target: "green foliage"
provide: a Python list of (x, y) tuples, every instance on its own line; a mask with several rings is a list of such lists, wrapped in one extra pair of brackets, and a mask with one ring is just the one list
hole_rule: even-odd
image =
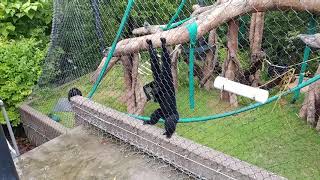
[(277, 11), (273, 12), (269, 12), (266, 14), (265, 23), (266, 24), (264, 34), (263, 44), (263, 48), (272, 62), (276, 64), (286, 64), (290, 65), (302, 61), (303, 54), (303, 50), (305, 46), (301, 40), (295, 38), (298, 34), (303, 33), (307, 33), (307, 29), (310, 15), (309, 13), (298, 13), (298, 14), (293, 11), (289, 11), (285, 12), (281, 11)]
[[(145, 21), (153, 25), (164, 24), (168, 23), (171, 18), (180, 4), (177, 1), (173, 0), (149, 1), (142, 1), (138, 0), (140, 1), (136, 1), (127, 24), (123, 37), (125, 38), (129, 37), (133, 28), (142, 27)], [(111, 28), (109, 32), (107, 37), (114, 37), (114, 36), (121, 21), (122, 15), (124, 14), (127, 4), (127, 0), (119, 0), (115, 5), (109, 6), (103, 11), (101, 11), (103, 17), (109, 17), (107, 18), (102, 18), (105, 25), (109, 24), (112, 22), (118, 25), (113, 27), (115, 28)], [(186, 7), (180, 17), (182, 19), (188, 17), (190, 14)]]
[[(98, 38), (96, 30), (95, 18), (96, 18), (92, 8), (92, 2), (89, 0), (85, 0), (80, 4), (76, 1), (67, 1), (55, 8), (62, 12), (56, 12), (56, 17), (60, 17), (64, 21), (59, 21), (55, 26), (55, 28), (64, 33), (56, 34), (57, 38), (53, 40), (54, 47), (50, 48), (46, 61), (44, 69), (45, 74), (42, 75), (41, 81), (41, 85), (58, 85), (68, 82), (92, 71), (96, 68), (102, 58), (100, 43), (101, 39)], [(179, 4), (174, 0), (162, 0), (160, 1), (136, 1), (124, 31), (122, 38), (127, 38), (132, 36), (131, 33), (133, 28), (142, 27), (145, 21), (151, 24), (166, 24), (174, 13)], [(103, 2), (99, 0), (99, 11), (105, 46), (110, 47), (114, 39), (127, 5), (128, 0), (121, 0), (119, 1)], [(181, 19), (189, 15), (188, 11), (181, 13)]]
[[(41, 47), (42, 42), (32, 38), (29, 39), (13, 40), (8, 41), (4, 39), (0, 39), (0, 75), (0, 96), (5, 103), (6, 103), (9, 116), (11, 118), (13, 125), (19, 124), (19, 116), (16, 109), (16, 105), (24, 100), (27, 96), (31, 94), (33, 85), (35, 84), (38, 79), (41, 72), (40, 64), (43, 59), (45, 55), (46, 50)], [(4, 119), (0, 117), (0, 123), (4, 123)]]
[(48, 28), (52, 18), (52, 12), (51, 10), (52, 0), (2, 0), (0, 3), (0, 35), (6, 37), (8, 36), (13, 37), (18, 37), (22, 35), (26, 37), (30, 37), (30, 35), (34, 29), (39, 28), (45, 28), (49, 31), (50, 29)]

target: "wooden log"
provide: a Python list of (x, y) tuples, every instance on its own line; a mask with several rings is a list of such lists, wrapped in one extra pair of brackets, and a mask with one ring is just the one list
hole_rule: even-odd
[(315, 94), (314, 90), (311, 90), (308, 94), (308, 100), (307, 117), (307, 121), (310, 125), (314, 127), (316, 125), (315, 112), (316, 114), (315, 99)]
[[(204, 87), (205, 83), (209, 80), (207, 79), (213, 78), (213, 73), (216, 71), (217, 73), (218, 69), (217, 72), (216, 69), (216, 65), (208, 74), (203, 77), (200, 83), (200, 87)], [(218, 61), (218, 46), (216, 46), (216, 49), (214, 59), (213, 64), (217, 65)], [(206, 89), (208, 90), (207, 87)]]
[(132, 67), (132, 86), (131, 90), (134, 97), (133, 98), (134, 107), (134, 111), (133, 109), (134, 114), (140, 115), (144, 112), (144, 108), (146, 104), (147, 100), (147, 99), (143, 90), (143, 87), (138, 78), (139, 73), (138, 72), (139, 64), (141, 57), (141, 55), (139, 54), (133, 54), (132, 61), (133, 66)]
[(176, 93), (178, 90), (178, 60), (180, 55), (182, 51), (182, 47), (181, 45), (177, 45), (173, 51), (172, 56), (172, 60), (171, 69), (173, 78), (173, 82), (175, 89)]
[(216, 6), (217, 6), (217, 2), (216, 4), (208, 6), (201, 7), (198, 5), (194, 5), (193, 8), (194, 12), (192, 13), (191, 17), (194, 17), (200, 14), (210, 10)]
[[(90, 79), (91, 84), (92, 83), (95, 83), (97, 80), (99, 76), (105, 62), (106, 58), (103, 58), (103, 59), (98, 67), (92, 75)], [(108, 66), (103, 76), (104, 77), (111, 69), (119, 60), (121, 58), (117, 57), (113, 57), (110, 61)]]
[(121, 97), (121, 101), (125, 103), (127, 106), (127, 112), (131, 114), (136, 114), (140, 115), (143, 113), (145, 105), (147, 101), (147, 99), (144, 93), (142, 84), (139, 82), (138, 75), (138, 69), (140, 58), (140, 54), (133, 54), (129, 56), (123, 56), (121, 59), (122, 65), (123, 63), (124, 75), (125, 86), (126, 90), (124, 96)]
[(262, 41), (263, 37), (264, 27), (264, 19), (265, 13), (263, 12), (257, 12), (259, 13), (254, 13), (255, 19), (254, 17), (255, 22), (251, 21), (251, 23), (254, 23), (254, 30), (251, 30), (249, 31), (253, 33), (253, 35), (250, 35), (252, 39), (251, 46), (251, 50), (252, 54), (256, 54), (261, 52)]
[(256, 28), (255, 29), (256, 23), (256, 19), (257, 13), (252, 13), (252, 15), (250, 25), (249, 40), (250, 45), (250, 49), (252, 49), (252, 45), (254, 41), (255, 30)]
[[(195, 20), (198, 25), (198, 37), (202, 37), (211, 30), (230, 20), (243, 14), (253, 12), (257, 12), (269, 10), (288, 10), (286, 9), (302, 11), (320, 12), (320, 1), (316, 0), (303, 0), (299, 1), (295, 0), (267, 1), (263, 0), (230, 0), (212, 8), (211, 9), (200, 14), (195, 18), (188, 21), (185, 25)], [(185, 26), (181, 26), (174, 29), (149, 35), (139, 37), (131, 38), (126, 39), (121, 41), (117, 44), (114, 56), (118, 56), (135, 53), (147, 49), (147, 44), (144, 40), (148, 39), (152, 40), (155, 48), (161, 47), (161, 43), (160, 38), (162, 37), (167, 39), (167, 43), (170, 47), (170, 45), (182, 44), (189, 41), (189, 35), (188, 31)]]
[(138, 72), (139, 64), (140, 54), (133, 54), (132, 57), (132, 69), (131, 73), (132, 71), (131, 77), (132, 75), (132, 85), (131, 90), (134, 91), (135, 91), (137, 83), (138, 77)]
[(303, 0), (299, 1), (295, 0), (267, 1), (263, 0), (230, 0), (217, 5), (213, 5), (201, 12), (194, 18), (183, 24), (185, 25), (163, 32), (158, 32), (154, 34), (150, 35), (141, 36), (141, 37), (130, 38), (120, 41), (117, 45), (114, 54), (114, 56), (128, 55), (140, 51), (147, 50), (148, 45), (144, 42), (148, 39), (152, 40), (155, 48), (161, 47), (160, 37), (167, 38), (167, 45), (174, 45), (181, 44), (185, 43), (189, 41), (189, 33), (185, 26), (191, 22), (195, 21), (198, 25), (198, 37), (202, 37), (211, 30), (219, 26), (233, 18), (240, 16), (240, 15), (252, 12), (258, 12), (270, 10), (291, 10), (306, 11), (318, 13), (320, 12), (320, 1), (316, 0)]
[[(238, 72), (240, 68), (240, 63), (238, 59), (237, 60), (238, 42), (239, 20), (231, 20), (228, 24), (229, 28), (228, 29), (228, 42), (227, 40), (228, 56), (226, 60), (225, 60), (223, 73), (226, 78), (230, 80), (234, 81), (238, 75)], [(237, 107), (238, 105), (237, 96), (234, 94), (225, 91), (221, 91), (221, 99), (230, 103), (232, 106)]]
[(143, 35), (153, 34), (164, 31), (160, 28), (166, 26), (164, 25), (151, 25), (147, 23), (146, 22), (144, 27), (137, 28), (132, 31), (132, 34), (137, 36), (140, 35), (138, 36)]
[(255, 87), (257, 87), (261, 84), (260, 75), (260, 71), (262, 67), (262, 63), (264, 58), (265, 58), (265, 53), (261, 51), (263, 35), (264, 27), (264, 12), (258, 12), (252, 14), (251, 22), (250, 27), (250, 32), (249, 37), (251, 53), (251, 66), (249, 70), (244, 72), (244, 77), (246, 82), (245, 84)]
[[(143, 27), (141, 27), (137, 28), (132, 31), (132, 34), (137, 36), (153, 34), (160, 32), (163, 32), (163, 29), (160, 27), (164, 27), (167, 25), (151, 25), (147, 22), (145, 22)], [(192, 6), (192, 10), (195, 12), (191, 15), (191, 17), (195, 17), (201, 13), (205, 11), (210, 10), (213, 6), (213, 5), (211, 6), (201, 7), (197, 4)]]
[[(311, 85), (310, 84), (309, 91), (305, 97), (305, 99), (302, 106), (300, 110), (299, 116), (303, 119), (307, 121), (307, 123), (314, 127), (319, 131), (320, 131), (320, 82), (318, 81)], [(320, 74), (320, 65), (317, 70), (316, 75)]]
[[(203, 77), (200, 82), (200, 86), (204, 86), (206, 90), (209, 90), (213, 88), (213, 75), (214, 69), (218, 59), (217, 57), (218, 55), (218, 51), (216, 47), (214, 50), (210, 49), (206, 54), (206, 58), (203, 69)], [(218, 44), (216, 29), (214, 29), (209, 33), (208, 44), (209, 46), (213, 46)]]
[(135, 111), (135, 102), (134, 91), (132, 91), (132, 83), (133, 85), (132, 77), (132, 73), (133, 65), (131, 56), (122, 56), (121, 59), (122, 64), (123, 64), (125, 87), (125, 93), (121, 100), (126, 103), (127, 107), (127, 112), (133, 114)]
[(299, 113), (300, 118), (304, 119), (305, 121), (307, 119), (307, 115), (308, 101), (308, 95), (306, 95), (303, 103)]

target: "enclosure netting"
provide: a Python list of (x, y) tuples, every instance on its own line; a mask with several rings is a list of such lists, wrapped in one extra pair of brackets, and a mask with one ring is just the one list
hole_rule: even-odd
[[(317, 179), (320, 175), (320, 138), (314, 127), (320, 128), (318, 109), (320, 101), (316, 83), (295, 92), (287, 96), (277, 96), (297, 86), (301, 80), (307, 81), (315, 77), (318, 66), (319, 54), (316, 49), (310, 48), (297, 36), (301, 34), (314, 34), (318, 31), (319, 19), (315, 13), (320, 11), (318, 3), (313, 7), (296, 4), (285, 6), (274, 6), (265, 12), (251, 13), (256, 7), (248, 7), (251, 1), (232, 0), (219, 2), (190, 0), (185, 2), (183, 8), (175, 22), (183, 22), (180, 26), (165, 30), (166, 25), (177, 11), (180, 1), (176, 0), (160, 0), (148, 1), (136, 0), (126, 23), (120, 40), (122, 45), (117, 47), (114, 56), (109, 62), (105, 75), (93, 96), (93, 100), (106, 106), (131, 115), (138, 115), (140, 119), (147, 119), (159, 106), (146, 85), (150, 85), (159, 73), (153, 76), (146, 40), (151, 39), (158, 52), (160, 67), (165, 66), (168, 61), (162, 62), (160, 37), (165, 37), (171, 64), (161, 74), (172, 74), (160, 81), (154, 91), (161, 91), (161, 86), (170, 87), (160, 98), (167, 108), (172, 107), (173, 99), (162, 99), (169, 96), (175, 98), (177, 110), (182, 121), (191, 123), (178, 123), (176, 134), (290, 179)], [(39, 82), (39, 86), (35, 91), (32, 106), (68, 127), (74, 127), (74, 116), (72, 112), (65, 112), (69, 107), (65, 104), (68, 92), (73, 87), (79, 88), (84, 96), (88, 96), (98, 79), (111, 46), (115, 38), (128, 2), (124, 0), (54, 0), (54, 14), (50, 46), (44, 63), (42, 76)], [(244, 112), (227, 115), (237, 109), (246, 108), (255, 101), (216, 89), (213, 85), (214, 79), (218, 76), (226, 77), (230, 80), (269, 91), (271, 97), (275, 97), (272, 102)], [(188, 30), (195, 21), (198, 28), (195, 33), (198, 37), (196, 43), (191, 45)], [(144, 39), (134, 39), (148, 34), (154, 34)], [(174, 115), (175, 108), (163, 114)], [(193, 77), (189, 76), (193, 68)], [(160, 122), (159, 127), (164, 128)], [(241, 14), (239, 9), (244, 9)], [(207, 25), (209, 21), (214, 23)]]

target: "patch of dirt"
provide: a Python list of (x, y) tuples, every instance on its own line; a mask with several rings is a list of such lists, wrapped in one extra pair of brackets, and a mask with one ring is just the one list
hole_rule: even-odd
[[(20, 125), (16, 127), (13, 127), (13, 130), (15, 137), (20, 153), (21, 154), (23, 154), (35, 148), (37, 146), (32, 145), (29, 140), (28, 140), (22, 125)], [(3, 127), (7, 140), (12, 144), (10, 136), (6, 125), (1, 126)]]
[(31, 144), (27, 138), (25, 137), (16, 137), (17, 144), (21, 155), (22, 154), (23, 154), (35, 148), (35, 146)]

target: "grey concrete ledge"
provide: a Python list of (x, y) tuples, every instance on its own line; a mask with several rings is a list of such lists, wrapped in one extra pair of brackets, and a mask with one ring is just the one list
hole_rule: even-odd
[(19, 107), (19, 109), (21, 117), (21, 121), (25, 130), (26, 135), (33, 145), (38, 146), (63, 134), (67, 133), (69, 129), (58, 123), (54, 121), (47, 116), (36, 110), (27, 104), (24, 104)]
[(204, 146), (182, 137), (175, 134), (170, 140), (161, 135), (163, 130), (154, 126), (143, 125), (141, 121), (135, 119), (130, 117), (125, 114), (106, 107), (83, 97), (78, 96), (71, 99), (76, 118), (75, 120), (77, 125), (86, 125), (92, 126), (110, 134), (126, 142), (139, 148), (145, 152), (164, 160), (176, 167), (189, 172), (201, 178), (208, 179), (252, 179), (267, 180), (286, 179), (282, 177), (250, 164), (220, 152)]

